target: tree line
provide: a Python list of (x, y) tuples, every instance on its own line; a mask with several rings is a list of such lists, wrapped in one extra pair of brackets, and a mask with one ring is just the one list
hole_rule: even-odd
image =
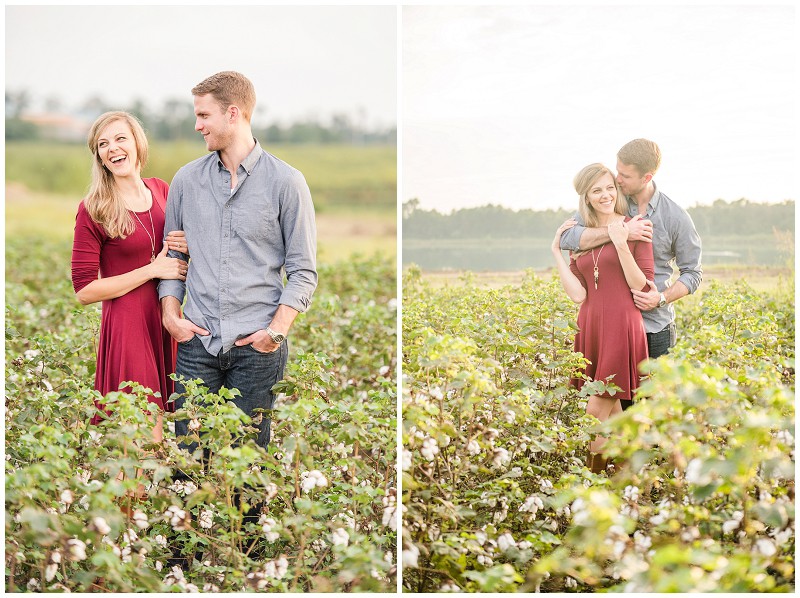
[[(471, 208), (464, 208), (445, 214), (432, 210), (427, 210), (419, 208), (419, 200), (415, 198), (403, 203), (403, 238), (408, 239), (437, 239), (550, 238), (561, 223), (574, 214), (574, 210), (561, 209), (537, 210), (528, 209), (516, 210), (493, 204)], [(702, 236), (748, 235), (771, 234), (775, 231), (794, 233), (794, 200), (787, 200), (776, 204), (756, 203), (743, 198), (732, 202), (719, 199), (710, 205), (699, 205), (687, 209), (693, 220), (698, 232)]]
[[(334, 113), (325, 123), (317, 116), (305, 117), (290, 123), (268, 122), (266, 108), (257, 106), (253, 118), (253, 131), (256, 138), (267, 140), (271, 143), (375, 144), (392, 144), (396, 142), (396, 127), (371, 128), (366, 125), (366, 114), (363, 110), (354, 116), (346, 113)], [(128, 106), (111, 105), (99, 96), (92, 96), (76, 107), (68, 108), (58, 97), (50, 97), (44, 100), (44, 111), (53, 114), (68, 114), (89, 124), (99, 115), (109, 110), (125, 110), (136, 116), (142, 123), (150, 139), (156, 141), (197, 140), (192, 101), (168, 99), (157, 109), (153, 109), (142, 99), (135, 100)], [(21, 141), (45, 139), (49, 136), (47, 130), (26, 118), (35, 100), (27, 90), (15, 91), (6, 91), (5, 100), (6, 115), (5, 122), (5, 141)]]

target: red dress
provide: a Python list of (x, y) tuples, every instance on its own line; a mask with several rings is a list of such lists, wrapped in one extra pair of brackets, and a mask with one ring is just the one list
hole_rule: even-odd
[[(174, 372), (176, 351), (174, 341), (162, 325), (156, 280), (152, 279), (120, 297), (102, 302), (102, 313), (94, 388), (104, 394), (119, 390), (122, 382), (133, 381), (160, 394), (147, 399), (170, 412), (173, 407), (166, 404), (175, 387), (168, 375)], [(142, 179), (153, 194), (151, 211), (137, 212), (133, 219), (137, 229), (123, 239), (109, 237), (104, 227), (93, 221), (82, 201), (77, 212), (72, 257), (72, 279), (75, 293), (99, 277), (109, 277), (126, 273), (149, 263), (152, 249), (151, 238), (155, 233), (155, 254), (163, 248), (163, 234), (165, 215), (161, 205), (165, 205), (168, 188), (167, 183), (159, 179)], [(91, 421), (95, 425), (101, 418), (97, 415)]]
[[(586, 366), (586, 375), (593, 380), (605, 380), (608, 376), (615, 374), (611, 381), (623, 390), (613, 396), (606, 394), (598, 395), (615, 399), (631, 399), (639, 383), (638, 364), (648, 357), (648, 350), (646, 332), (641, 312), (635, 305), (614, 244), (610, 242), (594, 250), (594, 259), (591, 252), (570, 261), (570, 269), (587, 289), (587, 296), (580, 309), (578, 317), (579, 330), (575, 338), (575, 351), (582, 353), (591, 363)], [(651, 242), (627, 242), (637, 264), (648, 280), (654, 280), (654, 262)], [(599, 277), (597, 290), (594, 285), (594, 260), (598, 263)], [(577, 379), (572, 382), (578, 388), (582, 388), (583, 380)], [(649, 290), (649, 286), (645, 285), (642, 290)]]

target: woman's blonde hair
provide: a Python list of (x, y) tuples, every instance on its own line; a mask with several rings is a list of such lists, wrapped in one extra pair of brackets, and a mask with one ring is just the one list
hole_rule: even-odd
[(124, 238), (135, 230), (135, 225), (119, 194), (113, 175), (103, 164), (98, 152), (99, 136), (106, 126), (117, 120), (124, 120), (130, 127), (137, 152), (137, 167), (140, 173), (147, 161), (148, 153), (148, 142), (141, 123), (131, 114), (121, 111), (113, 111), (102, 114), (93, 124), (88, 134), (87, 143), (93, 155), (91, 184), (84, 202), (87, 211), (93, 220), (104, 227), (111, 238)]
[(596, 227), (600, 224), (597, 215), (587, 198), (588, 193), (597, 180), (606, 174), (610, 174), (617, 190), (617, 196), (614, 208), (615, 213), (622, 215), (627, 215), (627, 209), (626, 200), (624, 195), (616, 181), (615, 173), (601, 163), (594, 163), (585, 167), (574, 177), (573, 182), (574, 188), (580, 197), (579, 204), (579, 213), (583, 219), (587, 227)]

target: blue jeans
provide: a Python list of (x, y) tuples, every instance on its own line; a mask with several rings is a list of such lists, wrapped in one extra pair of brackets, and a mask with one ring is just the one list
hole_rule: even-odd
[[(278, 349), (271, 353), (261, 353), (250, 345), (240, 347), (234, 346), (227, 353), (221, 352), (216, 356), (207, 352), (201, 340), (196, 335), (191, 339), (178, 345), (176, 373), (188, 380), (201, 379), (210, 392), (216, 394), (222, 387), (239, 390), (241, 394), (232, 399), (235, 405), (250, 417), (257, 415), (252, 412), (256, 409), (272, 409), (274, 401), (272, 386), (282, 379), (288, 355), (288, 341), (284, 341)], [(270, 419), (268, 413), (264, 413), (260, 423), (256, 426), (259, 430), (256, 441), (258, 445), (266, 448), (270, 438)], [(175, 431), (177, 436), (188, 435), (188, 420), (175, 421)], [(174, 391), (182, 395), (186, 392), (184, 385), (176, 380)], [(182, 396), (176, 400), (176, 409), (182, 409), (186, 397)], [(187, 446), (192, 452), (196, 446)]]

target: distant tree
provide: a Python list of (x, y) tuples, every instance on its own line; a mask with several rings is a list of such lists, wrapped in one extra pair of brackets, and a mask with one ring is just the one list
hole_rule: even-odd
[(24, 89), (17, 91), (6, 91), (5, 99), (6, 109), (6, 115), (11, 118), (19, 119), (24, 112), (29, 108), (32, 102), (32, 98), (29, 91)]

